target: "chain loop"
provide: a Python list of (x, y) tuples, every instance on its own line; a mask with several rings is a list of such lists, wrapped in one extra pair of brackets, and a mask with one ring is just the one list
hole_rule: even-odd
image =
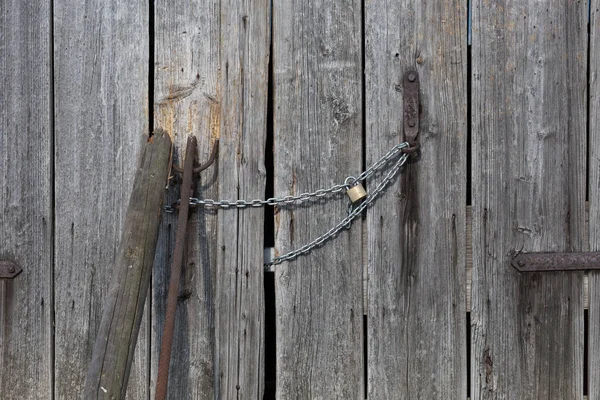
[[(347, 216), (328, 231), (302, 247), (278, 257), (265, 264), (265, 268), (292, 260), (304, 254), (321, 245), (326, 241), (336, 236), (341, 230), (350, 228), (353, 220), (363, 212), (381, 193), (407, 161), (409, 154), (406, 150), (411, 148), (410, 143), (404, 142), (395, 146), (376, 162), (357, 177), (349, 176), (345, 179), (344, 184), (334, 185), (327, 189), (319, 189), (313, 192), (306, 192), (296, 196), (289, 195), (282, 197), (273, 197), (265, 200), (259, 199), (254, 199), (250, 201), (241, 199), (235, 200), (221, 200), (189, 198), (190, 206), (201, 206), (221, 209), (272, 206), (307, 202), (313, 199), (334, 195), (346, 191), (355, 185), (370, 178), (390, 161), (400, 153), (400, 157), (373, 191), (359, 204), (355, 206), (349, 206)], [(166, 205), (165, 212), (173, 212), (175, 208)]]
[(326, 241), (336, 236), (342, 230), (350, 227), (353, 220), (372, 204), (385, 188), (391, 181), (406, 162), (409, 156), (408, 154), (403, 154), (384, 178), (371, 193), (358, 206), (351, 208), (347, 216), (341, 221), (328, 231), (309, 243), (293, 251), (288, 252), (282, 256), (277, 257), (265, 264), (265, 268), (289, 261), (309, 252), (313, 249), (320, 246)]

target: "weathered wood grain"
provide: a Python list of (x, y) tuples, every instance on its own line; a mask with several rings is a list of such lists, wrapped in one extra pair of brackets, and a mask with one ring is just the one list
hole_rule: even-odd
[(467, 397), (465, 285), (467, 91), (466, 10), (464, 1), (420, 2), (395, 2), (380, 0), (365, 3), (366, 117), (366, 164), (370, 165), (396, 144), (402, 141), (403, 108), (402, 80), (405, 72), (411, 68), (419, 72), (422, 109), (420, 124), (421, 158), (406, 168), (402, 175), (367, 213), (368, 257), (368, 399), (463, 399)]
[(471, 372), (472, 399), (580, 399), (583, 395), (583, 272), (518, 274), (510, 265), (511, 256), (517, 251), (583, 251), (585, 201), (587, 13), (586, 3), (578, 1), (557, 3), (551, 1), (531, 2), (520, 0), (493, 2), (478, 1), (473, 4), (472, 68), (473, 162), (473, 272), (471, 316), (472, 344)]
[[(148, 3), (140, 0), (107, 2), (93, 0), (75, 3), (63, 0), (54, 0), (55, 127), (55, 191), (56, 197), (55, 220), (55, 349), (55, 399), (72, 399), (82, 394), (85, 376), (102, 313), (122, 232), (123, 222), (142, 145), (148, 133)], [(147, 397), (148, 372), (147, 349), (147, 330), (143, 321), (129, 381), (128, 398), (142, 399)]]
[[(600, 251), (600, 106), (600, 4), (593, 2), (591, 7), (590, 26), (589, 101), (589, 162), (589, 179), (588, 183), (589, 191), (589, 250)], [(600, 272), (589, 272), (589, 326), (588, 336), (589, 340), (588, 351), (588, 392), (589, 400), (600, 400)]]
[(40, 2), (34, 6), (22, 1), (1, 1), (0, 9), (0, 209), (0, 259), (16, 261), (24, 270), (14, 281), (0, 281), (0, 398), (10, 400), (52, 398), (52, 285), (52, 172), (51, 71), (50, 52), (51, 34), (50, 1)]
[[(221, 6), (226, 12), (221, 15), (221, 58), (220, 62), (221, 80), (221, 148), (219, 160), (219, 197), (226, 199), (252, 199), (264, 197), (266, 176), (265, 165), (266, 127), (268, 84), (268, 71), (270, 40), (270, 0), (249, 1), (223, 0)], [(247, 209), (239, 211), (223, 210), (219, 216), (215, 296), (217, 312), (215, 316), (218, 376), (217, 398), (228, 399), (263, 399), (264, 386), (264, 209)]]
[[(467, 218), (467, 237), (466, 241), (467, 245), (467, 259), (466, 264), (467, 268), (466, 287), (466, 298), (467, 310), (471, 310), (471, 288), (473, 263), (472, 248), (472, 211), (471, 206), (467, 206), (466, 212)], [(584, 309), (589, 309), (589, 278), (587, 274), (583, 278), (583, 285), (582, 289), (583, 295), (583, 305)], [(589, 243), (588, 234), (590, 232), (589, 225), (589, 202), (586, 202), (586, 207), (584, 227), (584, 244)]]
[(171, 139), (165, 131), (158, 131), (144, 147), (141, 158), (141, 164), (136, 173), (128, 208), (125, 216), (124, 229), (112, 273), (112, 281), (106, 298), (102, 316), (86, 378), (82, 399), (121, 399), (125, 397), (132, 362), (151, 278), (152, 264), (154, 259), (160, 220), (171, 159)]
[[(283, 1), (274, 3), (273, 13), (274, 129), (274, 191), (277, 196), (292, 195), (341, 183), (350, 174), (358, 174), (362, 168), (362, 129), (361, 2), (353, 0), (332, 2), (321, 1), (311, 2)], [(307, 255), (275, 267), (277, 333), (277, 399), (364, 399), (361, 223), (357, 221), (352, 228)], [(348, 201), (343, 193), (328, 202), (315, 202), (306, 207), (294, 208), (281, 207), (275, 218), (275, 251), (280, 255), (303, 245), (325, 232), (346, 215)]]
[[(220, 151), (215, 166), (202, 173), (198, 197), (231, 199), (264, 197), (265, 187), (264, 153), (265, 149), (270, 18), (269, 2), (223, 1), (209, 2), (191, 1), (156, 4), (156, 61), (155, 126), (165, 128), (175, 136), (176, 143), (183, 143), (188, 133), (199, 137), (200, 161), (205, 160), (214, 139), (220, 138)], [(249, 399), (262, 398), (263, 380), (263, 213), (261, 209), (241, 210), (230, 209), (216, 212), (199, 210), (190, 222), (189, 230), (187, 271), (177, 317), (169, 386), (169, 397), (177, 399), (198, 398)], [(154, 282), (153, 343), (160, 343), (168, 274), (156, 269)], [(169, 249), (168, 231), (163, 233), (163, 251), (157, 256), (166, 261)], [(153, 346), (152, 359), (157, 361), (158, 349)]]
[[(219, 83), (220, 34), (220, 1), (155, 1), (154, 126), (165, 130), (173, 136), (175, 162), (182, 167), (188, 134), (198, 137), (198, 151), (200, 163), (207, 159), (214, 140), (219, 138), (221, 109)], [(187, 250), (182, 267), (181, 298), (177, 308), (168, 385), (168, 399), (214, 399), (215, 370), (214, 365), (214, 284), (215, 280), (217, 217), (214, 212), (199, 211), (188, 220)], [(157, 369), (165, 317), (166, 301), (170, 276), (171, 254), (175, 240), (177, 214), (164, 215), (154, 266), (152, 289), (151, 378), (151, 398), (155, 397)], [(198, 197), (218, 198), (217, 166), (203, 172), (197, 185)], [(169, 201), (178, 200), (180, 191), (178, 185), (172, 185)]]

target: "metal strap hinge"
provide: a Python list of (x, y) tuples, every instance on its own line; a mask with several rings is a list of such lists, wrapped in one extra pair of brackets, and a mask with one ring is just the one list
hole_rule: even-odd
[(0, 279), (12, 279), (19, 275), (23, 271), (21, 267), (16, 263), (12, 261), (0, 260)]
[(597, 270), (600, 269), (600, 252), (536, 252), (532, 253), (519, 253), (513, 258), (511, 263), (514, 268), (521, 272), (563, 271)]
[(420, 102), (419, 95), (419, 88), (420, 84), (418, 72), (410, 70), (404, 74), (403, 81), (403, 124), (405, 141), (409, 143), (410, 147), (404, 151), (406, 152), (417, 151), (419, 147), (418, 135), (419, 131)]

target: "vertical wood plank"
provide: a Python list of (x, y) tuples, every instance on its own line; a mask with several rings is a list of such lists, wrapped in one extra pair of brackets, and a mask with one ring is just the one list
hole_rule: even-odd
[[(600, 196), (600, 63), (600, 4), (596, 1), (591, 1), (590, 28), (589, 98), (589, 165), (589, 250), (600, 251)], [(600, 400), (600, 394), (600, 273), (590, 271), (589, 278), (589, 327), (588, 336), (589, 340), (588, 351), (588, 400)]]
[(467, 107), (466, 78), (467, 67), (466, 50), (466, 4), (462, 1), (421, 2), (380, 0), (365, 3), (366, 117), (367, 165), (371, 165), (402, 139), (403, 114), (402, 79), (406, 70), (413, 69), (419, 72), (422, 109), (419, 137), (422, 145), (421, 158), (406, 168), (401, 176), (367, 213), (368, 255), (368, 397), (373, 400), (417, 398), (430, 399), (466, 399), (466, 383), (465, 244)]
[[(270, 0), (222, 0), (221, 35), (221, 58), (220, 62), (222, 103), (221, 114), (221, 148), (219, 162), (219, 197), (225, 199), (252, 199), (264, 197), (266, 173), (265, 169), (266, 121), (268, 93), (268, 73), (271, 21)], [(264, 386), (264, 209), (246, 209), (241, 211), (225, 210), (219, 215), (216, 293), (216, 331), (218, 386), (217, 398), (230, 399), (263, 399)]]
[(473, 3), (472, 70), (473, 160), (473, 267), (471, 324), (472, 334), (472, 399), (543, 399), (548, 398), (582, 399), (583, 394), (583, 272), (518, 274), (509, 264), (514, 252), (583, 250), (585, 198), (586, 113), (587, 5), (582, 1), (566, 2), (507, 0), (492, 3), (480, 1)]
[(19, 1), (1, 1), (0, 6), (0, 102), (0, 204), (3, 210), (0, 214), (0, 259), (17, 261), (24, 270), (14, 281), (0, 281), (0, 392), (3, 399), (29, 399), (52, 398), (52, 363), (51, 346), (52, 318), (51, 314), (52, 300), (51, 276), (52, 260), (52, 173), (51, 78), (50, 50), (51, 36), (51, 22), (50, 2), (40, 2), (35, 5)]
[[(263, 198), (265, 190), (264, 153), (265, 149), (270, 18), (270, 1), (223, 0), (211, 2), (188, 1), (158, 3), (156, 11), (156, 61), (155, 126), (164, 128), (175, 136), (175, 143), (182, 143), (190, 133), (199, 137), (200, 161), (206, 160), (214, 139), (221, 139), (217, 164), (202, 173), (198, 196), (207, 198), (244, 199)], [(230, 209), (217, 212), (198, 210), (189, 229), (187, 270), (184, 285), (184, 300), (179, 304), (169, 383), (169, 396), (176, 399), (198, 398), (249, 399), (262, 398), (264, 345), (263, 320), (263, 209)], [(169, 275), (162, 271), (156, 271), (155, 276), (153, 343), (159, 343), (163, 322), (164, 298)], [(162, 260), (168, 260), (169, 239), (165, 231)], [(158, 357), (158, 348), (152, 348), (153, 358)]]
[(135, 350), (137, 346), (139, 330), (144, 313), (157, 241), (159, 224), (161, 219), (161, 208), (164, 207), (165, 189), (171, 168), (172, 142), (169, 135), (163, 131), (158, 131), (143, 147), (139, 165), (136, 171), (127, 211), (125, 217), (122, 239), (119, 246), (108, 294), (103, 309), (103, 313), (86, 376), (84, 391), (80, 398), (93, 399), (123, 399), (128, 388), (129, 375)]
[[(174, 140), (174, 161), (182, 167), (188, 134), (197, 136), (199, 160), (206, 160), (214, 142), (220, 135), (220, 114), (221, 104), (219, 84), (220, 38), (220, 1), (185, 0), (181, 1), (155, 1), (154, 25), (155, 29), (154, 88), (154, 127), (166, 130)], [(214, 388), (216, 373), (214, 366), (215, 327), (214, 320), (215, 296), (214, 292), (216, 253), (217, 216), (216, 212), (199, 210), (192, 213), (188, 222), (187, 249), (182, 268), (181, 296), (177, 309), (168, 384), (168, 399), (215, 398)], [(154, 266), (152, 287), (151, 398), (155, 397), (156, 376), (164, 323), (171, 262), (171, 254), (175, 239), (177, 214), (164, 215)], [(197, 189), (199, 197), (218, 198), (218, 183), (217, 167), (212, 167), (202, 173)], [(171, 185), (169, 202), (177, 201), (179, 194), (179, 186)]]
[[(56, 169), (55, 186), (56, 200), (55, 297), (56, 328), (55, 399), (70, 399), (81, 394), (100, 320), (122, 231), (122, 227), (141, 147), (148, 135), (148, 3), (142, 0), (125, 2), (119, 1), (106, 2), (93, 0), (75, 3), (62, 0), (54, 0), (55, 125), (56, 129), (55, 152)], [(142, 399), (147, 397), (148, 370), (147, 363), (147, 327), (142, 322), (128, 389), (128, 399)]]
[[(344, 182), (347, 175), (360, 173), (362, 166), (362, 129), (361, 2), (353, 0), (304, 2), (287, 0), (274, 3), (273, 49), (274, 93), (274, 191), (277, 196), (294, 195)], [(359, 220), (353, 227), (309, 254), (276, 267), (277, 399), (364, 399), (363, 376), (362, 262), (361, 229)], [(325, 232), (346, 215), (348, 199), (341, 194), (327, 202), (314, 202), (299, 208), (280, 207), (275, 217), (276, 255), (282, 255), (303, 245)]]

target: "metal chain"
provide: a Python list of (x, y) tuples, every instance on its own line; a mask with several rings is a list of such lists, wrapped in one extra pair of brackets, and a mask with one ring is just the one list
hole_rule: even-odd
[[(247, 200), (240, 199), (236, 200), (220, 200), (206, 199), (190, 198), (190, 206), (200, 206), (216, 208), (241, 208), (271, 206), (282, 204), (286, 204), (301, 203), (313, 199), (340, 193), (347, 190), (370, 177), (383, 166), (400, 153), (404, 154), (402, 150), (409, 147), (409, 143), (404, 142), (395, 146), (375, 163), (356, 178), (352, 176), (347, 177), (343, 184), (338, 184), (326, 189), (320, 189), (313, 192), (308, 192), (293, 196), (289, 195), (284, 197), (276, 198), (278, 197), (269, 198), (265, 200), (261, 199)], [(171, 213), (176, 210), (171, 206), (165, 206), (165, 212)]]
[[(347, 177), (343, 184), (338, 184), (326, 189), (320, 189), (313, 192), (307, 192), (296, 196), (274, 197), (265, 200), (261, 199), (247, 200), (239, 199), (234, 201), (230, 200), (221, 200), (190, 198), (190, 206), (199, 206), (228, 209), (233, 207), (240, 208), (271, 206), (286, 204), (300, 203), (310, 200), (340, 193), (371, 177), (391, 160), (401, 153), (401, 156), (378, 185), (358, 206), (350, 208), (347, 216), (341, 221), (328, 231), (304, 246), (275, 258), (269, 262), (265, 263), (265, 268), (295, 259), (299, 256), (307, 253), (337, 235), (341, 230), (349, 228), (353, 220), (363, 212), (377, 198), (406, 162), (409, 155), (402, 150), (411, 146), (407, 141), (395, 146), (376, 162), (356, 178), (352, 176)], [(165, 212), (174, 212), (174, 208), (166, 205)]]
[(406, 162), (409, 156), (408, 154), (403, 154), (402, 156), (379, 184), (357, 207), (353, 207), (345, 218), (328, 231), (309, 243), (295, 250), (275, 258), (269, 262), (265, 263), (265, 268), (282, 263), (286, 261), (292, 260), (299, 256), (307, 253), (316, 247), (320, 246), (326, 241), (336, 236), (341, 230), (350, 228), (352, 221), (364, 211), (376, 199), (395, 176), (399, 170)]

